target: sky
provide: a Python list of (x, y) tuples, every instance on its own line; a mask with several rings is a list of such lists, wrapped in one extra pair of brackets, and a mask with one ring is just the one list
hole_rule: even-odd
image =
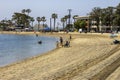
[(32, 13), (31, 11), (30, 16), (34, 17), (36, 20), (36, 17), (40, 17), (45, 16), (47, 20), (46, 23), (49, 25), (50, 18), (53, 13), (59, 14), (58, 15), (57, 23), (58, 22), (60, 22), (60, 19), (66, 15), (68, 14), (68, 9), (72, 9), (71, 13), (73, 17), (73, 15), (85, 16), (89, 13), (91, 12), (94, 7), (107, 8), (109, 6), (111, 6), (116, 7), (120, 2), (120, 0), (1, 0), (0, 3), (0, 20), (7, 19), (11, 19), (11, 18), (15, 11), (16, 12), (21, 12), (22, 9), (31, 9)]

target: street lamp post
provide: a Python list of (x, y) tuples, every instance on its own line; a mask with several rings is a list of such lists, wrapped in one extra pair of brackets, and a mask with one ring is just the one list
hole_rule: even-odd
[(99, 17), (100, 21), (99, 22), (99, 29), (101, 33), (102, 29), (100, 28), (102, 28), (101, 23), (102, 25), (101, 18), (102, 17)]
[(52, 33), (52, 28), (51, 19), (50, 17), (50, 30)]
[(69, 18), (69, 23), (68, 21), (69, 25), (70, 25), (71, 13), (72, 9), (68, 9), (69, 15), (68, 14)]

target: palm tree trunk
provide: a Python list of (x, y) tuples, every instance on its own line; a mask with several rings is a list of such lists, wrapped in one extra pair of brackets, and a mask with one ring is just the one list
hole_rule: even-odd
[(67, 19), (66, 21), (66, 27), (67, 25)]
[(32, 23), (32, 30), (33, 28), (33, 21)]

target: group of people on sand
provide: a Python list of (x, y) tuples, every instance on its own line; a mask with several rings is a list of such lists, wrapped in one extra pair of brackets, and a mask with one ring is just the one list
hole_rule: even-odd
[[(56, 42), (56, 46), (57, 48), (60, 47), (70, 47), (70, 41), (72, 38), (71, 34), (69, 37), (69, 40), (65, 40), (64, 42), (63, 37), (60, 36), (59, 41)], [(39, 44), (43, 43), (41, 42), (43, 41), (38, 41)], [(36, 37), (38, 37), (38, 34), (36, 34)]]
[(56, 46), (58, 47), (62, 46), (60, 47), (70, 47), (70, 41), (72, 38), (72, 36), (70, 34), (69, 40), (64, 41), (62, 36), (61, 38), (60, 36), (59, 41), (58, 40)]

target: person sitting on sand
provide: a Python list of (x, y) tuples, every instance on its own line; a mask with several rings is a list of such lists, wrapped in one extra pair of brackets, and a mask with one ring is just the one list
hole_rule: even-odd
[(68, 41), (66, 41), (64, 45), (64, 47), (70, 47), (70, 42)]

